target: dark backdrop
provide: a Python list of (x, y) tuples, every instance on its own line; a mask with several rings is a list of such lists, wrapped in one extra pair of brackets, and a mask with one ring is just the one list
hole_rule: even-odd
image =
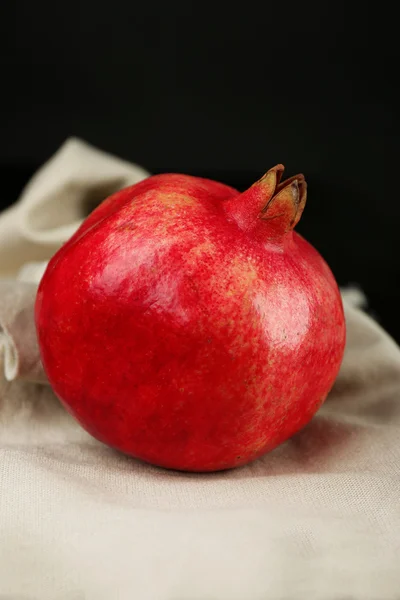
[(400, 323), (397, 315), (400, 298), (398, 224), (400, 211), (396, 180), (398, 129), (394, 84), (398, 67), (397, 35), (391, 29), (392, 17), (382, 4), (369, 9), (341, 3), (260, 5), (242, 4), (235, 14), (232, 2), (223, 9), (164, 3), (139, 4), (120, 0), (58, 3), (49, 0), (25, 1), (1, 4), (3, 31), (1, 36), (3, 89), (0, 101), (0, 165), (3, 190), (1, 200), (4, 206), (15, 200), (22, 186), (37, 167), (52, 154), (69, 135), (77, 135), (106, 150), (135, 161), (154, 172), (174, 170), (218, 178), (242, 189), (278, 161), (285, 163), (288, 175), (302, 170), (309, 181), (309, 204), (298, 229), (321, 251), (330, 264), (340, 284), (356, 282), (367, 292), (372, 309), (385, 326), (400, 339)]

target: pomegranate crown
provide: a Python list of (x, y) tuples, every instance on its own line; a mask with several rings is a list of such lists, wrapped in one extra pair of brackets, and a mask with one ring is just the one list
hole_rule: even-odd
[[(231, 198), (225, 202), (225, 208), (238, 224), (241, 229), (248, 231), (256, 229), (264, 231), (264, 237), (280, 237), (292, 230), (300, 220), (307, 199), (307, 185), (303, 174), (298, 174), (281, 182), (284, 167), (281, 163), (272, 168), (246, 191)], [(260, 219), (264, 223), (260, 229)]]

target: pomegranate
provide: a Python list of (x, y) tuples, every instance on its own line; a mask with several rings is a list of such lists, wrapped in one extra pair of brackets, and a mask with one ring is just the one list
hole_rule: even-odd
[(243, 193), (215, 181), (179, 174), (158, 174), (111, 196), (98, 207), (51, 260), (40, 285), (36, 303), (36, 325), (44, 368), (58, 397), (75, 418), (94, 437), (119, 450), (159, 466), (190, 471), (215, 471), (243, 465), (276, 447), (305, 425), (324, 401), (338, 373), (344, 349), (345, 327), (341, 298), (332, 273), (318, 252), (293, 229), (299, 220), (306, 201), (306, 184), (302, 174), (280, 182), (284, 167), (279, 164)]

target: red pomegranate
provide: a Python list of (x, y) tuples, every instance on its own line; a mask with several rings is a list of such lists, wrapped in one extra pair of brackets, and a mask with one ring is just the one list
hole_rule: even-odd
[(283, 167), (279, 164), (243, 193), (215, 181), (178, 174), (159, 174), (121, 191), (104, 201), (50, 261), (37, 294), (36, 322), (43, 365), (54, 390), (66, 407), (89, 433), (110, 446), (159, 466), (190, 471), (216, 471), (245, 464), (277, 446), (305, 425), (324, 401), (337, 375), (344, 351), (345, 327), (341, 299), (336, 282), (325, 261), (309, 243), (293, 231), (302, 213), (306, 199), (306, 184), (301, 174), (280, 183)]

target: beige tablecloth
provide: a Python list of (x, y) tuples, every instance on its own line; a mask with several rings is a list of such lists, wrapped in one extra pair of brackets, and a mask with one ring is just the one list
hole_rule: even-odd
[(353, 599), (400, 599), (400, 349), (386, 333), (358, 307), (358, 292), (343, 292), (348, 330), (345, 358), (337, 383), (322, 409), (302, 432), (267, 456), (243, 468), (223, 473), (202, 475), (175, 473), (152, 467), (119, 454), (93, 440), (63, 410), (46, 383), (37, 350), (32, 311), (34, 295), (46, 261), (71, 234), (84, 217), (104, 195), (147, 176), (144, 170), (101, 152), (76, 139), (69, 140), (32, 180), (17, 204), (0, 216), (0, 469), (0, 599), (176, 600)]

